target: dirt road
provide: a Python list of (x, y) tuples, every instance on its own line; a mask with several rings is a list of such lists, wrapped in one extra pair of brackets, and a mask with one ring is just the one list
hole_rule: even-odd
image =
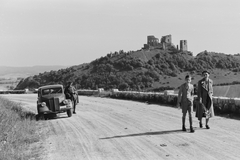
[[(45, 159), (52, 160), (144, 160), (150, 160), (171, 159), (193, 160), (197, 159), (201, 160), (212, 159), (221, 160), (240, 159), (239, 151), (240, 151), (240, 121), (216, 116), (210, 120), (210, 130), (203, 128), (201, 130), (195, 117), (194, 122), (195, 133), (189, 133), (188, 117), (186, 121), (188, 132), (181, 132), (181, 110), (174, 108), (165, 106), (155, 105), (137, 102), (111, 99), (80, 96), (80, 102), (77, 106), (77, 114), (70, 118), (68, 118), (66, 113), (62, 114), (56, 119), (42, 121), (49, 130), (47, 139), (44, 143), (45, 153)], [(13, 99), (22, 103), (26, 105), (28, 109), (36, 112), (36, 95), (8, 95)]]

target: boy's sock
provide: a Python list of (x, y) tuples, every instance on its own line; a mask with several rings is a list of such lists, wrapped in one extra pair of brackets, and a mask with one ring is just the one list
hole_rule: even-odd
[(190, 126), (190, 132), (193, 133), (195, 132), (192, 126)]

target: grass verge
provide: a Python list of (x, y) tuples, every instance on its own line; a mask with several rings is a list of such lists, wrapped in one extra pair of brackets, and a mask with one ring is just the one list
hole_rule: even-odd
[(40, 134), (37, 132), (38, 130), (39, 125), (37, 125), (37, 121), (35, 119), (35, 114), (24, 110), (23, 109), (20, 105), (14, 102), (12, 102), (2, 97), (0, 97), (0, 159), (3, 160), (19, 160), (34, 159), (38, 159), (39, 154), (33, 152), (34, 149), (31, 146), (31, 145), (40, 141)]

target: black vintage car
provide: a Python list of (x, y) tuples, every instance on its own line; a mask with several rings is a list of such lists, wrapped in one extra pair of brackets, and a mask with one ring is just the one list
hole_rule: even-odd
[(72, 115), (72, 111), (73, 109), (71, 100), (67, 99), (65, 97), (63, 85), (46, 85), (48, 86), (43, 86), (39, 88), (38, 87), (38, 92), (37, 109), (39, 118), (42, 118), (49, 114), (55, 114), (65, 112), (67, 113), (68, 117), (71, 117)]

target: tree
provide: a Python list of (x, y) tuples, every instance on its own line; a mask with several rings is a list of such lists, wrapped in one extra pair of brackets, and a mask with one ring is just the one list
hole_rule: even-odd
[(118, 89), (121, 90), (126, 90), (130, 87), (129, 86), (128, 84), (124, 82), (124, 83), (119, 84)]

